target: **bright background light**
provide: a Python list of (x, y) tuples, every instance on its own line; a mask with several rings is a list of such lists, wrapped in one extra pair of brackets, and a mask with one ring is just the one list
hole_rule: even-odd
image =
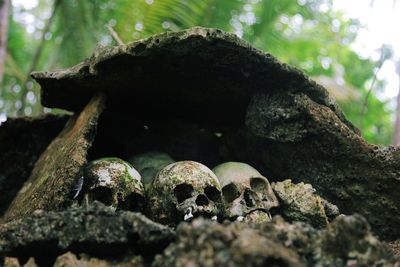
[(39, 0), (12, 0), (12, 5), (15, 6), (20, 6), (26, 9), (31, 9), (38, 6), (39, 2)]
[(358, 19), (365, 28), (359, 31), (356, 41), (352, 46), (355, 51), (363, 57), (379, 60), (380, 56), (379, 50), (383, 44), (387, 44), (393, 47), (394, 56), (392, 60), (387, 60), (384, 64), (379, 72), (377, 77), (386, 81), (386, 85), (383, 94), (377, 94), (383, 100), (392, 98), (397, 95), (399, 88), (399, 79), (396, 70), (396, 63), (400, 58), (400, 1), (386, 0), (378, 0), (374, 1), (362, 0), (333, 0), (333, 9), (342, 11), (347, 18)]

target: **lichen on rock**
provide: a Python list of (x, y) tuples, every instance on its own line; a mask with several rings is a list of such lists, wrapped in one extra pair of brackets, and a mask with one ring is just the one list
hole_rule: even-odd
[(339, 209), (335, 206), (316, 194), (316, 191), (311, 184), (306, 184), (302, 182), (295, 184), (289, 179), (279, 182), (275, 182), (271, 184), (272, 187), (279, 200), (280, 206), (279, 208), (280, 214), (290, 221), (300, 221), (308, 223), (317, 228), (323, 228), (327, 226), (330, 220), (334, 219), (335, 217), (339, 215)]
[(77, 266), (92, 267), (144, 267), (143, 260), (140, 256), (132, 256), (121, 259), (101, 259), (83, 254), (78, 255), (78, 256), (70, 252), (68, 252), (56, 258), (53, 267), (73, 267)]
[(12, 256), (22, 258), (36, 257), (34, 260), (48, 262), (53, 260), (59, 255), (68, 251), (87, 254), (100, 257), (117, 257), (124, 254), (142, 255), (146, 257), (152, 257), (174, 239), (174, 231), (166, 227), (153, 222), (141, 214), (124, 211), (117, 213), (112, 209), (98, 202), (94, 203), (86, 208), (77, 206), (58, 212), (47, 212), (38, 210), (31, 216), (4, 224), (0, 226), (0, 256)]
[(399, 259), (391, 255), (385, 244), (381, 243), (371, 234), (369, 226), (365, 219), (358, 215), (352, 216), (341, 216), (332, 223), (331, 227), (324, 230), (318, 230), (307, 224), (298, 222), (291, 224), (286, 222), (280, 217), (274, 217), (272, 222), (267, 222), (260, 224), (254, 224), (232, 223), (223, 225), (208, 221), (199, 219), (190, 224), (182, 224), (178, 227), (176, 241), (167, 247), (162, 255), (157, 255), (152, 267), (175, 266), (247, 266), (335, 266), (339, 267), (352, 266), (395, 266), (400, 263)]

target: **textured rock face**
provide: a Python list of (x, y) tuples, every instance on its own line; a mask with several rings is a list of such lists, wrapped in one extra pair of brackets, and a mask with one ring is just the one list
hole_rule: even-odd
[(273, 183), (272, 187), (279, 200), (280, 206), (280, 213), (286, 219), (290, 221), (299, 221), (306, 222), (317, 228), (324, 228), (328, 226), (330, 220), (339, 215), (339, 211), (336, 206), (328, 202), (316, 194), (316, 190), (309, 184), (300, 183), (296, 184), (292, 183), (290, 179), (285, 181)]
[(139, 213), (125, 212), (115, 213), (114, 210), (96, 202), (87, 208), (73, 207), (61, 212), (52, 212), (36, 211), (33, 216), (11, 222), (0, 226), (0, 256), (8, 255), (24, 259), (35, 257), (36, 262), (51, 263), (59, 255), (67, 251), (72, 251), (76, 253), (86, 253), (93, 256), (118, 258), (119, 255), (141, 255), (145, 257), (151, 257), (162, 250), (174, 238), (174, 232), (167, 227), (154, 223)]
[(181, 223), (176, 232), (165, 226), (155, 223), (138, 213), (124, 211), (115, 213), (114, 210), (98, 202), (88, 207), (73, 207), (60, 212), (36, 211), (33, 215), (0, 226), (0, 259), (5, 256), (4, 266), (151, 266), (155, 267), (168, 266), (241, 266), (296, 266), (335, 266), (339, 267), (358, 266), (399, 266), (400, 260), (391, 254), (388, 248), (371, 234), (369, 226), (365, 219), (358, 215), (348, 216), (338, 216), (327, 229), (319, 230), (305, 223), (287, 223), (280, 216), (275, 216), (272, 221), (259, 224), (232, 222), (219, 223), (203, 219), (197, 219), (189, 223)]
[(245, 138), (248, 142), (242, 153), (247, 155), (248, 159), (260, 161), (267, 165), (272, 176), (278, 179), (289, 177), (296, 182), (307, 182), (312, 184), (323, 197), (337, 205), (343, 214), (350, 214), (356, 212), (363, 214), (371, 224), (374, 230), (382, 237), (391, 239), (400, 235), (400, 228), (396, 226), (400, 217), (399, 199), (396, 192), (400, 191), (400, 150), (392, 147), (384, 148), (369, 144), (344, 123), (332, 110), (325, 106), (317, 103), (303, 93), (292, 94), (286, 93), (271, 95), (263, 93), (254, 97), (248, 109), (246, 123), (248, 131), (240, 138)]
[(117, 267), (140, 267), (144, 266), (141, 257), (137, 256), (138, 257), (131, 257), (128, 259), (111, 260), (92, 258), (94, 257), (89, 257), (85, 255), (80, 255), (79, 258), (71, 252), (68, 252), (58, 257), (53, 267), (73, 267), (77, 266), (92, 267), (110, 267), (108, 266)]
[[(272, 180), (290, 179), (310, 183), (328, 200), (338, 205), (341, 211), (346, 214), (357, 212), (365, 216), (371, 224), (374, 231), (382, 237), (392, 239), (400, 237), (400, 200), (397, 196), (400, 189), (400, 149), (382, 148), (368, 144), (361, 138), (357, 129), (345, 119), (342, 113), (325, 89), (309, 79), (301, 72), (252, 47), (234, 35), (211, 29), (195, 28), (181, 32), (165, 33), (127, 45), (98, 49), (91, 58), (76, 66), (66, 70), (54, 72), (37, 72), (32, 74), (42, 87), (42, 101), (45, 106), (77, 110), (83, 107), (95, 91), (104, 91), (108, 97), (108, 117), (99, 132), (99, 136), (109, 138), (109, 148), (133, 137), (129, 133), (139, 125), (174, 119), (197, 124), (209, 131), (222, 134), (216, 145), (212, 165), (225, 161), (239, 161), (248, 163)], [(172, 149), (164, 150), (178, 160)], [(116, 120), (119, 125), (108, 127)]]
[(351, 266), (397, 266), (398, 262), (388, 251), (386, 247), (370, 234), (368, 223), (361, 216), (338, 217), (328, 230), (317, 230), (303, 223), (288, 224), (278, 217), (274, 218), (272, 222), (260, 224), (253, 224), (234, 223), (227, 225), (222, 225), (198, 219), (191, 224), (182, 224), (177, 231), (177, 240), (165, 249), (162, 255), (157, 256), (152, 267), (171, 266), (260, 266)]
[(17, 193), (29, 176), (35, 162), (51, 141), (62, 129), (68, 118), (67, 116), (60, 116), (49, 115), (35, 118), (22, 118), (10, 119), (0, 126), (0, 217), (2, 216)]
[(69, 199), (69, 195), (82, 168), (87, 161), (86, 156), (89, 148), (94, 138), (98, 119), (104, 107), (105, 96), (99, 93), (90, 101), (82, 112), (70, 118), (70, 119), (62, 131), (50, 144), (37, 161), (33, 170), (29, 178), (19, 192), (4, 215), (4, 219), (7, 221), (23, 217), (32, 213), (35, 209), (55, 210), (59, 210), (67, 206)]

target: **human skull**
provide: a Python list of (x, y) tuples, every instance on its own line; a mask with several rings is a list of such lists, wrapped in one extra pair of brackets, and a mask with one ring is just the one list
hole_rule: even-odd
[(155, 152), (148, 152), (141, 154), (137, 155), (128, 160), (132, 165), (140, 174), (142, 178), (142, 181), (146, 189), (149, 186), (160, 170), (161, 170), (168, 165), (175, 162), (169, 155), (165, 153)]
[(265, 221), (269, 221), (271, 217), (269, 210), (274, 207), (278, 207), (278, 201), (267, 179), (263, 176), (255, 169), (248, 164), (237, 162), (228, 162), (219, 165), (213, 169), (219, 180), (221, 185), (225, 208), (225, 213), (229, 220), (247, 221), (260, 222)]
[(83, 174), (83, 180), (86, 185), (86, 189), (84, 195), (84, 201), (89, 204), (96, 200), (101, 202), (116, 209), (135, 211), (141, 211), (144, 206), (144, 190), (140, 175), (130, 164), (118, 158), (103, 158), (90, 162), (85, 168)]
[(217, 216), (222, 216), (223, 208), (221, 189), (218, 179), (212, 171), (202, 164), (192, 161), (181, 161), (169, 165), (159, 172), (148, 190), (148, 209), (151, 218), (156, 221), (173, 226), (184, 220), (189, 220), (194, 217), (202, 216), (217, 220)]

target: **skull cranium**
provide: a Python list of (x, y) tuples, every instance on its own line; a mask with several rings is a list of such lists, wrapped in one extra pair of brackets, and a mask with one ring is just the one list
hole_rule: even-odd
[(141, 211), (144, 206), (144, 190), (140, 175), (130, 164), (118, 158), (103, 158), (91, 162), (85, 167), (83, 175), (87, 190), (84, 195), (84, 200), (88, 203), (95, 201), (99, 201), (109, 206), (119, 209), (135, 211)]
[(221, 183), (226, 215), (230, 220), (249, 221), (261, 222), (270, 220), (271, 216), (269, 212), (270, 209), (278, 206), (278, 201), (267, 179), (263, 176), (255, 169), (248, 164), (237, 162), (228, 162), (219, 165), (213, 169)]
[(223, 212), (223, 208), (220, 183), (214, 173), (208, 168), (202, 164), (192, 161), (181, 161), (169, 165), (159, 172), (148, 190), (148, 207), (151, 219), (166, 224), (175, 225), (181, 221), (190, 219), (194, 217), (201, 216), (215, 219)]
[(159, 152), (149, 152), (137, 155), (129, 160), (132, 165), (141, 175), (144, 186), (147, 188), (151, 183), (158, 173), (158, 172), (171, 163), (175, 162), (168, 154)]

